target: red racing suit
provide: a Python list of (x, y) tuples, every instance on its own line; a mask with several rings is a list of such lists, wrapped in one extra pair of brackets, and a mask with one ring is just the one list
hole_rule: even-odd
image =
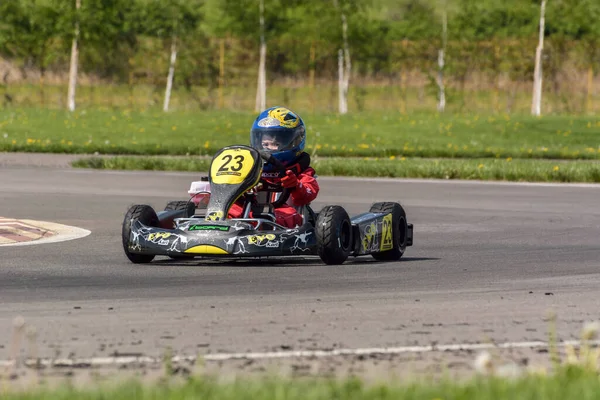
[[(296, 206), (301, 206), (306, 205), (313, 201), (317, 196), (319, 191), (319, 186), (315, 177), (315, 171), (311, 166), (301, 172), (296, 174), (298, 182), (295, 188), (291, 188), (290, 195), (291, 202)], [(284, 204), (274, 210), (277, 223), (288, 228), (293, 228), (302, 224), (302, 216), (297, 212), (295, 208), (287, 204)], [(242, 216), (243, 210), (241, 204), (235, 203), (230, 209), (228, 215), (231, 218), (238, 218)], [(278, 184), (281, 178), (269, 179), (262, 178), (271, 183)]]

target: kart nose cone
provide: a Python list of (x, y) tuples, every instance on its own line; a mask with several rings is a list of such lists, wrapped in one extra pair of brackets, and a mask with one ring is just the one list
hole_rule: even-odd
[(185, 253), (197, 254), (201, 254), (222, 255), (229, 254), (227, 251), (216, 246), (210, 245), (198, 245), (185, 250)]

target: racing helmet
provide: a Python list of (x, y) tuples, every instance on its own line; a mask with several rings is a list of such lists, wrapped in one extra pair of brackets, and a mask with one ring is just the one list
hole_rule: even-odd
[[(265, 151), (273, 155), (274, 157), (285, 165), (292, 165), (304, 149), (306, 140), (305, 124), (299, 116), (287, 108), (281, 107), (272, 107), (261, 112), (255, 120), (251, 129), (251, 147), (261, 151)], [(262, 170), (266, 171), (270, 171), (273, 167), (267, 163)]]

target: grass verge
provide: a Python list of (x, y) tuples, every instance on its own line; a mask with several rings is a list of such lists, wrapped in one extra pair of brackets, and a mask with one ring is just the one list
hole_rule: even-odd
[[(434, 113), (409, 115), (382, 111), (357, 113), (343, 116), (332, 114), (302, 114), (308, 128), (307, 149), (322, 156), (349, 157), (363, 156), (374, 157), (422, 157), (485, 158), (600, 159), (600, 118), (589, 116), (547, 116), (540, 118), (522, 115), (459, 115)], [(182, 111), (170, 112), (99, 109), (81, 110), (73, 113), (39, 108), (0, 109), (0, 151), (9, 151), (104, 154), (171, 155), (211, 155), (225, 145), (249, 143), (249, 129), (255, 117), (253, 113), (221, 111)]]
[[(592, 161), (573, 161), (505, 159), (439, 159), (399, 158), (393, 157), (388, 159), (350, 158), (319, 158), (312, 163), (319, 175), (330, 176), (421, 178), (518, 181), (541, 182), (577, 182), (600, 183), (600, 162)], [(191, 171), (207, 172), (211, 159), (192, 157), (89, 157), (72, 162), (74, 167), (85, 168), (127, 170), (145, 170)]]
[(240, 380), (228, 383), (221, 383), (205, 378), (191, 378), (182, 384), (155, 384), (145, 385), (135, 382), (115, 387), (106, 387), (78, 389), (71, 387), (56, 389), (32, 389), (26, 392), (6, 392), (1, 395), (4, 400), (24, 400), (44, 398), (50, 400), (119, 399), (154, 399), (169, 400), (200, 399), (204, 400), (217, 399), (257, 399), (268, 400), (272, 399), (307, 400), (336, 399), (412, 399), (416, 400), (447, 399), (475, 400), (500, 399), (576, 399), (581, 400), (596, 399), (600, 390), (600, 380), (596, 372), (578, 367), (570, 366), (559, 370), (551, 376), (532, 374), (513, 379), (479, 377), (463, 383), (458, 383), (447, 380), (432, 382), (397, 383), (368, 385), (354, 378), (342, 381), (319, 379), (295, 380), (268, 379), (256, 380)]

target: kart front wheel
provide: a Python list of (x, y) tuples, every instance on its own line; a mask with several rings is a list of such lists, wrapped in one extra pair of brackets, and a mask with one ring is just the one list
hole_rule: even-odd
[(134, 263), (149, 263), (154, 259), (155, 255), (145, 254), (139, 254), (130, 252), (129, 248), (131, 232), (131, 222), (138, 219), (144, 225), (152, 227), (159, 227), (159, 221), (156, 213), (152, 207), (147, 205), (133, 205), (127, 212), (124, 218), (122, 229), (122, 240), (124, 252), (129, 260)]
[(389, 250), (381, 252), (372, 253), (372, 255), (376, 260), (385, 261), (396, 261), (401, 258), (406, 248), (408, 240), (408, 227), (405, 210), (403, 208), (399, 203), (393, 202), (380, 202), (372, 205), (369, 212), (378, 213), (391, 213), (392, 217), (392, 239), (393, 247)]
[(315, 227), (316, 233), (318, 254), (324, 263), (331, 265), (338, 265), (343, 263), (350, 254), (352, 245), (352, 227), (350, 219), (344, 208), (340, 206), (325, 206), (318, 214)]
[[(192, 201), (180, 201), (177, 200), (173, 201), (169, 201), (165, 207), (165, 211), (170, 211), (174, 210), (179, 211), (185, 211), (185, 217), (188, 218), (194, 216), (196, 207)], [(181, 260), (187, 260), (195, 258), (193, 255), (183, 255), (177, 254), (179, 255), (169, 255), (170, 259)]]

